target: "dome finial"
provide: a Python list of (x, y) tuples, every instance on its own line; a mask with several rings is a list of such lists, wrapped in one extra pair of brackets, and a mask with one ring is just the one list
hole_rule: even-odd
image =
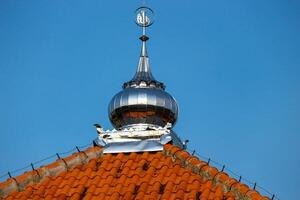
[(136, 72), (133, 78), (123, 84), (123, 90), (116, 94), (111, 101), (109, 105), (109, 118), (115, 128), (120, 129), (126, 129), (134, 127), (136, 128), (167, 127), (166, 124), (172, 124), (173, 127), (176, 122), (178, 114), (178, 107), (176, 101), (170, 94), (165, 91), (165, 85), (154, 78), (151, 72), (146, 46), (146, 43), (149, 38), (146, 34), (146, 28), (152, 25), (154, 21), (153, 10), (145, 6), (136, 9), (136, 24), (142, 28), (142, 35), (140, 39), (142, 42), (141, 52)]
[(142, 28), (142, 35), (139, 39), (142, 41), (142, 45), (141, 50), (139, 61), (136, 72), (133, 78), (129, 81), (123, 84), (123, 88), (132, 87), (154, 87), (162, 89), (165, 89), (165, 85), (155, 79), (151, 72), (149, 61), (146, 44), (149, 38), (146, 34), (146, 28), (150, 26), (154, 23), (154, 13), (152, 9), (148, 7), (144, 6), (137, 8), (135, 12), (136, 14), (136, 18), (135, 22), (138, 26)]
[[(142, 27), (142, 30), (143, 36), (146, 36), (146, 28), (150, 26), (154, 23), (154, 13), (152, 9), (146, 6), (143, 6), (136, 9), (136, 24), (141, 27)], [(144, 37), (139, 38), (143, 41), (146, 41), (150, 38)]]
[(141, 27), (142, 27), (142, 35), (139, 39), (143, 42), (142, 43), (141, 57), (148, 57), (147, 52), (146, 46), (146, 42), (149, 38), (146, 34), (146, 28), (150, 26), (154, 23), (154, 13), (152, 9), (148, 7), (144, 6), (137, 8), (136, 11), (136, 24)]

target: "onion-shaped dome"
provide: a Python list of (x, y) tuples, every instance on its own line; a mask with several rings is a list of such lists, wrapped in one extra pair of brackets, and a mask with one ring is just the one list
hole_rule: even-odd
[(127, 127), (133, 125), (142, 125), (147, 124), (161, 126), (165, 126), (168, 122), (174, 124), (176, 121), (178, 112), (178, 108), (176, 102), (173, 97), (162, 89), (154, 88), (131, 88), (131, 87), (123, 90), (114, 96), (110, 103), (109, 107), (110, 119), (113, 125), (117, 128)]
[(168, 123), (175, 124), (178, 116), (178, 107), (176, 101), (170, 94), (165, 91), (165, 85), (155, 79), (151, 72), (148, 55), (147, 56), (146, 42), (149, 38), (144, 35), (140, 38), (142, 41), (142, 48), (138, 66), (133, 79), (123, 84), (123, 90), (115, 95), (110, 102), (108, 110), (110, 120), (115, 128), (120, 129), (136, 126), (147, 126), (151, 125), (164, 127)]

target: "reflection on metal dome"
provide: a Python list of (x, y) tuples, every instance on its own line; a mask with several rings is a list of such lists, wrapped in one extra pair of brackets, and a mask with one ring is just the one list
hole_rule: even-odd
[(144, 124), (148, 124), (160, 126), (164, 127), (168, 122), (174, 125), (176, 121), (178, 113), (178, 107), (176, 102), (173, 97), (162, 89), (154, 88), (128, 88), (123, 90), (114, 96), (110, 103), (109, 108), (109, 116), (112, 123), (116, 128), (127, 127), (133, 125)]
[[(109, 105), (108, 111), (110, 120), (114, 127), (120, 129), (135, 126), (159, 126), (164, 127), (168, 123), (175, 124), (178, 116), (178, 107), (176, 101), (170, 94), (165, 91), (165, 85), (155, 79), (151, 72), (148, 55), (147, 53), (146, 42), (149, 38), (145, 34), (145, 28), (148, 26), (142, 26), (143, 30), (143, 34), (140, 38), (142, 45), (138, 66), (133, 79), (123, 84), (123, 90), (116, 94), (112, 99)], [(151, 20), (147, 14), (148, 8), (142, 7), (138, 11), (137, 23), (146, 22)]]

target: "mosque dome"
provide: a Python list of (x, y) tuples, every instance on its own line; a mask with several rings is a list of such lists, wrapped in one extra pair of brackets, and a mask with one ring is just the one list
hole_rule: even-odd
[(140, 125), (147, 125), (164, 126), (168, 123), (174, 125), (177, 119), (178, 113), (178, 108), (177, 104), (175, 100), (170, 94), (163, 90), (158, 88), (142, 87), (128, 87), (116, 94), (112, 99), (109, 106), (109, 117), (111, 122), (115, 128), (122, 128)]
[[(145, 34), (145, 26), (143, 26), (143, 35), (139, 38), (142, 42), (142, 47), (138, 65), (135, 75), (131, 80), (123, 84), (123, 90), (116, 94), (109, 103), (108, 111), (110, 120), (113, 126), (118, 129), (140, 126), (159, 126), (163, 127), (169, 123), (173, 126), (176, 122), (178, 115), (178, 106), (174, 98), (170, 94), (165, 91), (165, 85), (155, 79), (151, 72), (148, 55), (147, 53), (146, 42), (149, 38)], [(148, 20), (149, 20), (142, 10), (141, 16)]]

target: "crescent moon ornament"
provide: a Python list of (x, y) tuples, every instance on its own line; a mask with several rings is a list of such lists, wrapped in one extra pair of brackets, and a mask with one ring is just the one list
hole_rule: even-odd
[(148, 27), (152, 25), (154, 21), (154, 13), (152, 9), (148, 7), (142, 6), (144, 7), (138, 7), (140, 8), (136, 9), (135, 14), (136, 12), (136, 24), (141, 27)]

